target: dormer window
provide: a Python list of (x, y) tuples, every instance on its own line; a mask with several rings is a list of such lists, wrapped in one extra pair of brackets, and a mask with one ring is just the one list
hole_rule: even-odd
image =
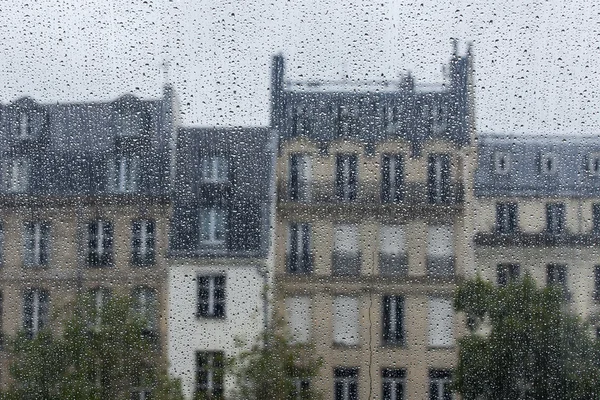
[(130, 156), (121, 156), (116, 158), (114, 165), (113, 182), (114, 187), (113, 188), (116, 193), (130, 193), (134, 192), (138, 189), (139, 179), (139, 158)]
[(600, 176), (600, 154), (598, 153), (593, 153), (589, 155), (588, 159), (587, 168), (590, 174), (596, 176)]
[(500, 175), (507, 174), (510, 170), (510, 155), (506, 153), (502, 152), (496, 152), (494, 155), (494, 170), (496, 174), (502, 174)]
[(4, 184), (7, 191), (14, 193), (21, 193), (27, 191), (29, 184), (30, 166), (28, 160), (20, 158), (11, 160), (5, 167), (4, 174)]
[(31, 129), (30, 118), (29, 114), (23, 112), (20, 114), (19, 123), (19, 138), (24, 139), (30, 137), (31, 133)]
[(557, 170), (557, 164), (555, 155), (551, 153), (543, 153), (540, 158), (540, 171), (542, 175), (552, 175), (556, 174)]
[(203, 182), (208, 183), (222, 183), (228, 181), (228, 176), (229, 166), (226, 158), (222, 156), (210, 156), (202, 159), (202, 178)]

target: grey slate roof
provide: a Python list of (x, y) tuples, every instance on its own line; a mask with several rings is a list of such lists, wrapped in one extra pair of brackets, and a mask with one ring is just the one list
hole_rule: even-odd
[(403, 138), (410, 141), (417, 150), (424, 141), (430, 138), (443, 138), (464, 146), (470, 142), (468, 85), (471, 77), (471, 55), (469, 50), (466, 55), (460, 56), (455, 52), (450, 62), (448, 82), (442, 85), (416, 86), (410, 74), (397, 82), (367, 82), (360, 84), (349, 82), (294, 82), (284, 81), (284, 58), (280, 55), (274, 57), (272, 69), (272, 126), (278, 129), (282, 139), (303, 135), (317, 141), (326, 149), (328, 142), (341, 137), (356, 139), (366, 146), (367, 151), (371, 150), (376, 142), (395, 137)]
[[(276, 136), (269, 128), (179, 128), (178, 133), (177, 171), (173, 195), (173, 216), (171, 232), (171, 255), (189, 257), (202, 256), (264, 256), (267, 251), (269, 229), (271, 225), (270, 214), (274, 191), (274, 154), (276, 143)], [(200, 210), (217, 206), (227, 211), (227, 239), (224, 247), (217, 248), (200, 246)], [(229, 169), (227, 181), (222, 183), (205, 183), (202, 178), (202, 159), (216, 155), (223, 157), (228, 161)]]
[[(173, 96), (171, 87), (165, 87), (164, 98), (153, 100), (141, 100), (129, 94), (110, 102), (73, 103), (61, 104), (41, 104), (29, 98), (23, 98), (6, 105), (0, 105), (0, 160), (2, 164), (0, 178), (3, 183), (8, 179), (8, 165), (15, 159), (27, 159), (30, 164), (30, 184), (27, 193), (33, 195), (71, 196), (105, 194), (109, 189), (108, 184), (110, 164), (120, 155), (126, 154), (140, 157), (140, 194), (168, 195), (169, 185), (170, 152), (169, 147), (173, 126), (172, 104)], [(28, 134), (23, 136), (23, 128)], [(6, 189), (2, 184), (2, 192)]]
[[(564, 197), (583, 198), (600, 196), (600, 174), (590, 169), (590, 161), (600, 156), (600, 136), (554, 135), (538, 135), (514, 134), (510, 135), (492, 134), (484, 134), (479, 137), (478, 150), (478, 163), (475, 178), (475, 195), (483, 197), (503, 196), (526, 197)], [(495, 172), (495, 156), (500, 153), (509, 154), (509, 171), (503, 175)], [(555, 174), (544, 174), (541, 168), (542, 157), (552, 156), (557, 168)]]

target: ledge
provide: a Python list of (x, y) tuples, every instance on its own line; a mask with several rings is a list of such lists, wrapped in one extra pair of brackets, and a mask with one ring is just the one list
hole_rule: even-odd
[(573, 234), (567, 233), (560, 235), (552, 235), (545, 233), (518, 233), (505, 235), (496, 233), (477, 233), (474, 237), (474, 243), (478, 246), (501, 247), (542, 247), (565, 246), (575, 247), (584, 246), (600, 246), (600, 236), (588, 234)]

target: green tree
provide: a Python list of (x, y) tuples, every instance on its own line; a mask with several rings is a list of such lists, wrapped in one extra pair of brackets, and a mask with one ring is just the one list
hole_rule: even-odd
[(455, 378), (455, 388), (466, 399), (537, 399), (541, 400), (564, 399), (600, 399), (600, 370), (598, 362), (598, 342), (593, 339), (588, 326), (575, 316), (565, 311), (564, 293), (556, 287), (537, 288), (534, 281), (529, 275), (520, 282), (515, 282), (503, 287), (495, 287), (479, 278), (465, 282), (459, 287), (455, 296), (455, 308), (466, 313), (470, 334), (460, 340), (459, 361)]
[(314, 382), (310, 382), (317, 376), (322, 363), (321, 359), (314, 356), (314, 349), (313, 345), (293, 344), (285, 334), (279, 332), (283, 330), (270, 328), (265, 331), (258, 342), (249, 350), (243, 351), (236, 357), (228, 361), (228, 368), (236, 379), (236, 389), (232, 397), (247, 400), (261, 400), (265, 399), (280, 400), (300, 399), (309, 400), (321, 399), (321, 395), (314, 387)]
[(63, 328), (60, 335), (53, 335), (49, 329), (42, 330), (32, 340), (24, 333), (19, 333), (11, 342), (10, 347), (12, 359), (10, 368), (13, 384), (3, 396), (7, 399), (66, 400), (78, 400), (131, 399), (137, 391), (151, 390), (153, 399), (166, 400), (178, 400), (183, 399), (179, 382), (169, 378), (160, 360), (157, 338), (145, 330), (147, 323), (132, 307), (128, 299), (114, 296), (97, 312), (87, 299), (83, 297), (75, 304), (73, 316), (63, 323)]

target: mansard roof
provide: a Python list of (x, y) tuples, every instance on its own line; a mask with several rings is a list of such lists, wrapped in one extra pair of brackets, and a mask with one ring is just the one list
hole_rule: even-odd
[(342, 137), (357, 140), (372, 148), (375, 143), (390, 138), (404, 138), (418, 147), (428, 139), (446, 139), (462, 146), (471, 143), (469, 85), (471, 81), (471, 58), (470, 50), (463, 57), (455, 53), (450, 62), (447, 81), (440, 84), (417, 85), (410, 74), (398, 81), (364, 82), (348, 81), (320, 82), (314, 81), (296, 82), (284, 80), (284, 62), (282, 56), (276, 56), (273, 61), (272, 84), (272, 125), (279, 129), (282, 140), (304, 135), (326, 146), (328, 142)]
[[(503, 196), (512, 197), (566, 197), (583, 198), (600, 196), (600, 135), (508, 134), (497, 134), (490, 133), (480, 135), (478, 146), (478, 163), (475, 178), (475, 195), (483, 197)], [(505, 171), (499, 171), (497, 163), (503, 155), (507, 167)], [(552, 166), (552, 171), (547, 170), (548, 161)]]
[(143, 100), (131, 95), (125, 95), (113, 101), (70, 103), (40, 103), (30, 98), (22, 98), (0, 107), (0, 191), (4, 191), (11, 174), (10, 167), (16, 160), (25, 160), (28, 165), (28, 182), (26, 194), (49, 196), (71, 196), (104, 194), (110, 192), (111, 167), (114, 175), (114, 162), (118, 155), (129, 155), (138, 157), (140, 170), (139, 194), (168, 195), (170, 146), (173, 134), (173, 118), (172, 111), (173, 93), (171, 88), (167, 86), (161, 99)]

